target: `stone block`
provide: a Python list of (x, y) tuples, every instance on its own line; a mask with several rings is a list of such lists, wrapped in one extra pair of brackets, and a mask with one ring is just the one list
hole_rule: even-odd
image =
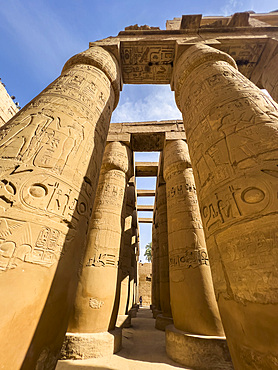
[(122, 344), (122, 331), (119, 327), (114, 330), (109, 332), (93, 333), (67, 333), (61, 352), (60, 359), (82, 359), (95, 358), (107, 356), (111, 355), (118, 352), (121, 348)]
[(166, 329), (166, 351), (168, 356), (173, 360), (189, 368), (193, 368), (197, 370), (232, 370), (233, 367), (229, 351), (227, 346), (225, 337), (197, 335), (186, 333), (175, 328), (174, 325), (169, 325)]

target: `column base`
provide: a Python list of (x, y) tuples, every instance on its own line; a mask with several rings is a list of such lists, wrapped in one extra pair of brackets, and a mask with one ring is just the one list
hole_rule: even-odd
[(131, 316), (129, 315), (119, 315), (117, 316), (116, 327), (119, 328), (129, 328), (131, 325)]
[(166, 329), (166, 351), (168, 356), (173, 360), (187, 367), (202, 370), (230, 370), (234, 369), (225, 337), (198, 335), (187, 333), (177, 329), (173, 325), (169, 325)]
[(157, 309), (153, 309), (153, 318), (155, 318), (156, 320), (157, 315), (162, 314), (162, 311)]
[(135, 318), (137, 315), (137, 311), (139, 311), (135, 308), (131, 308), (128, 313), (129, 314), (131, 318)]
[(133, 304), (132, 308), (135, 308), (138, 312), (139, 308), (139, 304)]
[(95, 333), (67, 333), (61, 350), (60, 359), (72, 359), (77, 360), (102, 357), (111, 355), (118, 352), (122, 346), (122, 330), (119, 328), (115, 328), (117, 329), (107, 332)]
[(164, 314), (158, 314), (156, 317), (156, 319), (155, 328), (159, 330), (165, 331), (166, 326), (171, 325), (173, 325), (173, 318), (171, 317), (167, 317), (162, 315)]

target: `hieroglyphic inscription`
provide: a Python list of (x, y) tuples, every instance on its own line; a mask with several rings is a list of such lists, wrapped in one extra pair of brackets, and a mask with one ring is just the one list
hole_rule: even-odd
[(170, 252), (169, 253), (169, 264), (171, 269), (173, 269), (182, 268), (180, 269), (187, 268), (185, 269), (193, 268), (193, 269), (201, 265), (205, 265), (209, 266), (209, 262), (207, 253), (206, 249), (196, 249), (188, 248), (190, 249), (180, 250), (182, 251), (177, 250)]
[(131, 42), (121, 42), (121, 52), (122, 70), (124, 83), (133, 84), (141, 83), (160, 84), (168, 84), (170, 81), (173, 67), (174, 53), (174, 44), (165, 45), (157, 43), (151, 45), (143, 43), (139, 45)]
[[(42, 266), (49, 267), (58, 261), (62, 250), (63, 240), (65, 236), (58, 230), (47, 227), (43, 227), (31, 223), (0, 218), (0, 271), (3, 271), (17, 267), (21, 262), (27, 262), (41, 265)], [(32, 243), (34, 239), (36, 243)]]
[(273, 209), (273, 205), (270, 201), (272, 197), (270, 196), (271, 190), (266, 183), (249, 179), (245, 181), (244, 186), (240, 185), (232, 184), (211, 196), (209, 201), (204, 206), (202, 201), (201, 211), (203, 218), (204, 226), (208, 233), (212, 232), (220, 228), (224, 228), (245, 218), (251, 215), (261, 214), (270, 204)]
[(232, 56), (235, 60), (238, 66), (240, 72), (249, 79), (264, 49), (267, 39), (265, 38), (260, 39), (256, 38), (256, 42), (251, 39), (238, 38), (240, 39), (234, 38), (229, 40), (225, 39), (221, 40), (221, 44), (219, 47), (220, 50)]
[(100, 253), (98, 254), (97, 254), (88, 260), (85, 266), (88, 267), (117, 267), (117, 258), (115, 254), (104, 253)]

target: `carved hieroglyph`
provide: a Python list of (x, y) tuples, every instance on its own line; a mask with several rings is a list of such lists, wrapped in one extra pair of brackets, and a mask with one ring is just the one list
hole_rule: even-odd
[(160, 42), (145, 43), (144, 42), (138, 43), (125, 41), (121, 43), (121, 54), (122, 70), (124, 83), (128, 83), (137, 84), (142, 82), (147, 83), (165, 84), (169, 83), (172, 74), (175, 46), (174, 42), (168, 42), (167, 44)]
[(111, 114), (118, 101), (120, 76), (116, 60), (102, 48), (96, 47), (88, 50), (72, 58), (65, 66), (61, 76), (51, 84), (5, 125), (0, 129), (0, 164), (1, 168), (0, 191), (0, 253), (1, 293), (0, 356), (2, 369), (35, 369), (36, 365), (54, 367), (61, 346), (77, 284), (76, 276), (87, 230), (87, 224), (90, 216)]
[(278, 319), (277, 314), (277, 210), (278, 206), (277, 193), (277, 168), (278, 150), (277, 143), (278, 113), (277, 104), (266, 96), (252, 83), (238, 72), (232, 58), (226, 54), (204, 45), (194, 45), (182, 54), (176, 64), (174, 74), (174, 85), (177, 103), (183, 114), (186, 133), (192, 162), (211, 266), (216, 296), (234, 365), (238, 369), (254, 369), (254, 362), (258, 368), (277, 368)]
[(175, 327), (180, 330), (194, 334), (223, 336), (223, 330), (215, 297), (203, 230), (197, 197), (195, 183), (186, 142), (182, 140), (173, 140), (166, 143), (164, 150), (164, 177), (166, 182), (167, 198), (168, 228), (169, 259), (170, 288), (172, 313)]
[(102, 164), (98, 187), (87, 239), (87, 248), (84, 259), (73, 311), (70, 320), (68, 328), (68, 333), (92, 333), (105, 332), (111, 329), (111, 319), (116, 293), (119, 257), (121, 240), (125, 212), (124, 203), (126, 183), (130, 172), (130, 150), (126, 145), (119, 142), (110, 142), (106, 146)]
[(156, 198), (158, 221), (158, 230), (159, 236), (158, 240), (159, 246), (159, 254), (158, 261), (159, 259), (160, 293), (160, 304), (163, 316), (167, 317), (171, 317), (170, 297), (169, 276), (169, 266), (168, 243), (167, 220), (167, 211), (166, 188), (166, 184), (159, 184), (157, 191), (157, 200)]

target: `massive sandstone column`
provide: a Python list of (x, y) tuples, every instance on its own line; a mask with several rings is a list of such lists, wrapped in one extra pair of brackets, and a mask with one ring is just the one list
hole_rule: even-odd
[(61, 75), (5, 125), (0, 129), (0, 164), (1, 168), (0, 193), (0, 267), (1, 271), (0, 348), (1, 368), (6, 369), (17, 369), (54, 368), (67, 326), (69, 314), (76, 290), (77, 274), (95, 194), (98, 177), (112, 110), (117, 105), (120, 87), (120, 77), (118, 65), (114, 57), (100, 47), (93, 47), (71, 58), (66, 64)]
[(277, 168), (278, 150), (277, 146), (278, 118), (277, 104), (267, 97), (252, 83), (238, 72), (234, 61), (230, 56), (205, 45), (194, 45), (182, 54), (175, 65), (173, 86), (176, 93), (176, 101), (183, 115), (206, 238), (216, 296), (231, 355), (236, 369), (277, 369), (278, 342), (277, 251), (277, 210), (278, 206), (277, 193)]
[(134, 186), (131, 184), (126, 187), (126, 196), (125, 217), (123, 235), (123, 239), (119, 263), (119, 269), (120, 291), (120, 299), (117, 322), (117, 326), (128, 327), (131, 325), (130, 318), (128, 314), (129, 299), (130, 293), (130, 282), (131, 260), (131, 252), (132, 230), (132, 216), (134, 208), (135, 200), (135, 191)]
[(136, 317), (137, 312), (138, 310), (136, 297), (137, 293), (137, 284), (139, 279), (137, 279), (138, 271), (138, 260), (137, 256), (139, 251), (139, 238), (138, 221), (136, 205), (136, 189), (134, 186), (134, 199), (132, 217), (131, 232), (132, 236), (131, 241), (131, 265), (129, 275), (129, 284), (130, 288), (129, 293), (128, 312), (131, 318)]
[[(126, 184), (130, 173), (130, 149), (125, 145), (119, 142), (111, 142), (106, 144), (96, 197), (87, 240), (87, 248), (80, 277), (73, 311), (69, 323), (63, 355), (72, 358), (80, 358), (97, 357), (113, 353), (114, 337), (107, 331), (115, 329), (115, 319), (113, 323), (112, 316), (116, 295), (119, 255), (124, 222), (125, 204), (124, 200)], [(120, 334), (115, 332), (115, 349), (120, 350)]]
[(136, 206), (135, 204), (135, 208), (133, 212), (133, 219), (132, 223), (133, 227), (133, 240), (132, 244), (134, 249), (134, 302), (133, 306), (138, 310), (139, 304), (138, 306), (139, 300), (139, 256), (140, 252), (139, 247), (139, 234), (138, 215)]
[(155, 261), (156, 257), (155, 255), (156, 249), (156, 241), (155, 224), (153, 219), (152, 228), (152, 288), (151, 286), (152, 292), (152, 302), (151, 307), (152, 311), (154, 310), (157, 304), (156, 299), (156, 265)]
[(171, 358), (188, 366), (208, 369), (223, 368), (227, 369), (231, 367), (227, 347), (225, 351), (226, 343), (215, 297), (202, 224), (197, 197), (195, 183), (186, 142), (182, 140), (174, 140), (165, 143), (164, 152), (164, 178), (166, 182), (167, 198), (168, 226), (169, 263), (171, 303), (174, 326), (168, 327), (166, 331), (166, 350)]
[(158, 240), (159, 246), (159, 257), (158, 255), (159, 264), (160, 286), (159, 285), (160, 293), (160, 305), (162, 313), (158, 315), (157, 314), (155, 327), (160, 330), (165, 330), (166, 326), (173, 323), (171, 311), (170, 298), (169, 275), (169, 266), (168, 243), (167, 216), (167, 206), (166, 191), (166, 187), (165, 183), (163, 183), (158, 185), (157, 192), (157, 200), (156, 200), (158, 220), (158, 230), (159, 236)]
[[(153, 248), (153, 260), (155, 276), (153, 278), (155, 281), (155, 305), (152, 309), (153, 313), (153, 317), (156, 318), (157, 316), (158, 315), (162, 313), (161, 309), (160, 296), (160, 275), (159, 254), (159, 240), (158, 223), (157, 210), (155, 210), (154, 215), (154, 227), (152, 236), (154, 245)], [(156, 194), (156, 198), (157, 200), (157, 196)], [(156, 204), (155, 207), (156, 209)]]

